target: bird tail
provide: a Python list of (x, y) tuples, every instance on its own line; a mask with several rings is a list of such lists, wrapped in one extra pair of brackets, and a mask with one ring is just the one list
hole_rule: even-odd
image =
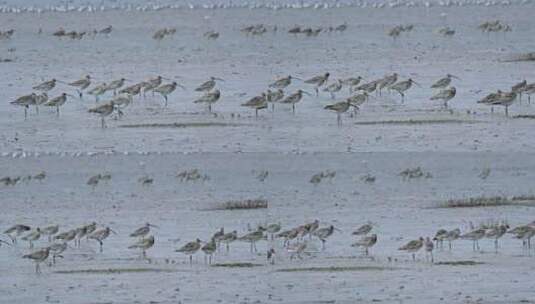
[(330, 109), (328, 110), (334, 109), (333, 105), (328, 105), (323, 108), (325, 109)]

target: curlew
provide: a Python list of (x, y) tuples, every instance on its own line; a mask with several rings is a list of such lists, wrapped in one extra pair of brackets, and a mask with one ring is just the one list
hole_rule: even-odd
[(8, 235), (12, 241), (12, 243), (16, 243), (17, 241), (17, 237), (21, 235), (23, 233), (31, 230), (31, 227), (26, 225), (19, 224), (15, 224), (17, 225), (14, 225), (4, 231), (4, 234)]
[(265, 227), (266, 232), (270, 234), (271, 236), (271, 240), (275, 239), (274, 238), (274, 235), (280, 231), (281, 230), (281, 226), (280, 223), (272, 223), (274, 224), (270, 224)]
[(265, 230), (259, 227), (256, 231), (246, 234), (243, 236), (238, 238), (238, 240), (248, 242), (250, 243), (250, 250), (252, 254), (253, 250), (255, 252), (257, 251), (256, 244), (259, 241), (266, 238), (263, 232)]
[(461, 239), (471, 240), (473, 243), (473, 251), (480, 250), (479, 243), (478, 241), (484, 237), (485, 235), (485, 229), (481, 228), (461, 235), (458, 237)]
[(44, 104), (46, 106), (52, 107), (56, 107), (56, 112), (58, 117), (60, 115), (60, 111), (59, 110), (62, 105), (64, 105), (67, 100), (68, 93), (62, 93), (61, 95), (53, 98)]
[(341, 83), (344, 85), (348, 86), (349, 92), (351, 94), (353, 90), (353, 87), (360, 85), (358, 84), (364, 79), (360, 76), (356, 77), (357, 78), (352, 77), (341, 80)]
[(452, 242), (456, 240), (460, 237), (461, 233), (460, 229), (458, 228), (457, 228), (448, 232), (448, 233), (445, 238), (446, 241), (447, 239), (449, 246), (449, 250), (453, 249), (452, 248)]
[(454, 98), (456, 94), (456, 88), (454, 87), (450, 87), (446, 89), (443, 89), (439, 92), (431, 97), (430, 100), (442, 100), (446, 109), (448, 108), (448, 101)]
[(375, 234), (371, 234), (373, 235), (363, 237), (359, 240), (350, 246), (355, 247), (359, 247), (364, 248), (365, 252), (365, 255), (368, 256), (369, 254), (369, 248), (373, 247), (376, 244), (377, 240), (377, 235)]
[(418, 240), (413, 240), (409, 242), (403, 246), (397, 249), (401, 251), (406, 251), (412, 254), (412, 258), (414, 262), (415, 260), (415, 253), (420, 250), (423, 246), (424, 242), (424, 240), (421, 236)]
[(75, 87), (78, 93), (80, 98), (84, 97), (83, 96), (83, 91), (91, 85), (91, 77), (90, 75), (86, 75), (84, 78), (68, 83), (68, 85)]
[(268, 103), (271, 103), (272, 109), (273, 112), (274, 110), (275, 103), (280, 102), (284, 97), (284, 93), (282, 89), (278, 89), (278, 90), (271, 91), (273, 90), (268, 90), (266, 94), (266, 98)]
[(57, 80), (55, 79), (51, 79), (53, 80), (46, 81), (37, 85), (31, 88), (38, 91), (42, 91), (47, 92), (53, 89), (56, 85)]
[(237, 231), (235, 230), (233, 231), (225, 234), (219, 238), (220, 242), (225, 243), (226, 247), (226, 251), (229, 252), (230, 250), (230, 243), (235, 242), (233, 241), (237, 240)]
[(298, 90), (292, 94), (287, 96), (287, 97), (280, 101), (281, 104), (291, 104), (292, 106), (292, 113), (295, 114), (295, 106), (302, 98), (304, 93), (305, 94), (310, 95), (310, 94), (300, 89)]
[(354, 106), (354, 105), (350, 103), (350, 99), (346, 99), (348, 100), (329, 105), (325, 106), (324, 109), (333, 111), (337, 113), (337, 122), (338, 126), (342, 125), (342, 123), (341, 114), (347, 112), (350, 106)]
[(369, 233), (373, 228), (374, 227), (370, 224), (364, 224), (355, 230), (352, 234), (353, 235), (365, 235)]
[(298, 79), (299, 81), (299, 78), (288, 75), (287, 77), (283, 77), (276, 80), (273, 83), (269, 84), (269, 88), (278, 89), (284, 89), (290, 85), (293, 78), (294, 79)]
[(499, 96), (497, 100), (491, 103), (491, 105), (500, 105), (505, 107), (505, 115), (508, 116), (508, 107), (513, 104), (513, 103), (517, 96), (517, 93), (513, 92), (504, 92), (499, 95)]
[(136, 243), (128, 247), (130, 249), (141, 249), (143, 258), (146, 258), (146, 251), (154, 245), (155, 241), (155, 240), (154, 236), (151, 235), (146, 238), (139, 239)]
[(89, 113), (93, 113), (98, 114), (101, 118), (101, 127), (106, 129), (105, 118), (106, 117), (113, 113), (113, 112), (115, 108), (113, 101), (110, 101), (110, 102), (96, 107), (88, 110)]
[(35, 270), (36, 274), (37, 274), (41, 273), (39, 264), (43, 262), (48, 258), (50, 251), (50, 247), (45, 247), (47, 248), (44, 248), (26, 255), (23, 255), (23, 258), (31, 259), (35, 262), (36, 266)]
[(124, 84), (126, 80), (125, 78), (120, 78), (122, 79), (115, 80), (110, 82), (107, 86), (107, 90), (113, 90), (115, 96), (117, 89), (121, 88)]
[(215, 252), (217, 248), (216, 239), (214, 238), (213, 237), (210, 241), (203, 246), (201, 248), (201, 252), (202, 250), (205, 254), (204, 260), (205, 258), (205, 264), (206, 262), (207, 256), (208, 258), (208, 264), (212, 264), (213, 255)]
[(158, 226), (154, 225), (151, 224), (147, 222), (145, 225), (137, 229), (129, 235), (131, 236), (129, 237), (139, 237), (143, 238), (150, 232), (150, 228), (152, 227), (155, 228), (159, 228)]
[(95, 101), (97, 102), (99, 101), (99, 97), (107, 92), (108, 88), (108, 87), (106, 83), (102, 83), (102, 84), (96, 86), (88, 91), (87, 93), (91, 95), (95, 96)]
[(426, 237), (424, 245), (425, 245), (426, 259), (428, 259), (428, 255), (430, 255), (431, 261), (431, 263), (434, 263), (434, 259), (433, 254), (434, 244), (429, 237)]
[(54, 238), (56, 240), (60, 240), (64, 242), (68, 242), (73, 240), (76, 236), (76, 230), (70, 230), (65, 232), (57, 234)]
[(106, 227), (98, 230), (96, 230), (87, 237), (90, 239), (92, 239), (98, 241), (100, 246), (100, 252), (103, 252), (103, 242), (110, 234), (110, 232), (116, 234), (110, 227)]
[(356, 88), (357, 91), (363, 91), (368, 94), (374, 92), (377, 88), (378, 82), (379, 81), (375, 80), (361, 85)]
[(111, 101), (113, 104), (115, 109), (117, 109), (117, 112), (119, 116), (123, 116), (124, 114), (122, 110), (123, 109), (124, 109), (128, 106), (133, 102), (133, 96), (129, 94), (123, 93), (122, 94), (115, 96)]
[(24, 107), (24, 114), (26, 120), (27, 118), (27, 111), (30, 105), (35, 105), (36, 103), (36, 99), (37, 95), (34, 93), (31, 94), (22, 96), (11, 102), (10, 103), (10, 104)]
[(195, 253), (201, 248), (201, 240), (199, 239), (195, 239), (197, 240), (188, 243), (182, 247), (174, 251), (176, 252), (180, 252), (186, 254), (184, 255), (189, 255), (190, 265), (192, 264), (192, 258)]
[(168, 101), (168, 95), (169, 95), (176, 90), (176, 87), (179, 86), (184, 89), (184, 87), (180, 85), (176, 82), (171, 82), (173, 83), (161, 85), (153, 89), (153, 91), (160, 94), (164, 98), (165, 102), (165, 107), (167, 107)]
[(35, 100), (36, 113), (39, 114), (39, 105), (45, 104), (48, 100), (48, 96), (46, 92), (42, 92), (41, 94), (36, 95)]
[(309, 84), (311, 84), (315, 86), (316, 96), (318, 96), (319, 92), (319, 87), (323, 86), (327, 81), (329, 79), (330, 73), (325, 73), (325, 74), (317, 76), (314, 77), (304, 81), (304, 83)]
[(493, 239), (494, 241), (495, 251), (497, 254), (498, 250), (498, 241), (507, 231), (510, 227), (506, 224), (502, 224), (495, 226), (486, 230), (485, 233), (485, 238)]
[(200, 85), (196, 88), (195, 87), (195, 91), (202, 92), (208, 92), (215, 88), (216, 84), (216, 80), (223, 81), (224, 81), (223, 79), (211, 76), (210, 79), (206, 81)]
[(30, 232), (26, 235), (21, 238), (21, 239), (29, 242), (29, 247), (30, 249), (33, 248), (33, 242), (39, 240), (41, 236), (41, 231), (39, 227), (34, 230), (35, 231)]
[(55, 264), (56, 258), (57, 257), (63, 258), (63, 256), (61, 254), (66, 250), (68, 246), (66, 242), (61, 242), (63, 243), (55, 243), (50, 246), (49, 245), (50, 253), (52, 253), (52, 264)]
[(329, 92), (331, 96), (332, 99), (335, 99), (335, 93), (339, 92), (342, 88), (342, 82), (339, 78), (337, 81), (327, 86), (322, 90), (325, 92)]
[(398, 74), (397, 73), (393, 73), (393, 74), (383, 77), (378, 83), (378, 89), (380, 93), (383, 88), (388, 88), (394, 84), (395, 84), (398, 78)]
[(53, 226), (49, 226), (42, 229), (41, 232), (43, 235), (47, 235), (48, 237), (48, 241), (51, 242), (52, 240), (52, 236), (56, 234), (59, 230), (59, 225), (51, 225)]
[(288, 245), (287, 250), (290, 254), (290, 260), (291, 260), (297, 256), (297, 258), (302, 259), (301, 253), (302, 255), (306, 249), (308, 244), (307, 241), (303, 241), (305, 242), (294, 244), (296, 245)]
[(210, 92), (206, 92), (203, 96), (193, 102), (196, 103), (205, 103), (208, 105), (208, 109), (211, 114), (212, 110), (212, 104), (216, 103), (219, 99), (221, 95), (221, 93), (219, 89), (217, 89), (215, 90)]
[(264, 109), (267, 108), (267, 97), (266, 93), (262, 93), (261, 95), (253, 97), (246, 102), (240, 105), (247, 107), (255, 109), (255, 117), (258, 117), (258, 110)]
[(415, 81), (410, 78), (407, 80), (398, 82), (390, 87), (393, 90), (397, 92), (401, 95), (402, 101), (403, 102), (404, 102), (405, 92), (411, 88), (412, 86), (412, 84), (417, 84)]
[(449, 86), (453, 78), (460, 79), (454, 75), (448, 74), (446, 76), (438, 80), (430, 86), (432, 87), (430, 88), (437, 89), (443, 89)]
[(436, 233), (434, 237), (433, 236), (433, 241), (437, 242), (436, 243), (436, 247), (438, 248), (439, 244), (441, 249), (443, 248), (443, 242), (446, 238), (448, 234), (448, 231), (444, 229), (439, 229)]
[(312, 235), (318, 237), (318, 239), (320, 239), (322, 243), (322, 250), (326, 249), (325, 248), (325, 245), (327, 238), (331, 236), (333, 234), (334, 230), (339, 230), (336, 228), (332, 225), (331, 225), (328, 227), (320, 228), (313, 232)]
[(300, 230), (295, 228), (293, 229), (287, 230), (279, 233), (275, 236), (278, 238), (284, 238), (283, 246), (288, 246), (290, 245), (290, 241), (298, 237), (300, 232)]

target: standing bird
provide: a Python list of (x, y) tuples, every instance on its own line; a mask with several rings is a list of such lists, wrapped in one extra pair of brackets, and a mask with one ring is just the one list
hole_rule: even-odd
[(341, 80), (341, 83), (344, 85), (348, 86), (349, 90), (350, 95), (351, 94), (353, 90), (353, 87), (357, 86), (362, 81), (362, 77), (361, 76), (355, 77), (357, 78), (352, 77)]
[(266, 93), (262, 93), (262, 95), (256, 96), (250, 99), (246, 102), (240, 105), (247, 107), (255, 109), (255, 117), (258, 117), (258, 110), (264, 109), (267, 108), (267, 97)]
[(528, 81), (524, 80), (521, 82), (516, 84), (511, 87), (511, 91), (517, 93), (519, 97), (519, 101), (521, 101), (522, 95), (522, 93), (526, 90), (527, 86), (527, 82)]
[(322, 250), (326, 249), (325, 248), (325, 245), (327, 238), (331, 236), (336, 228), (332, 225), (328, 226), (330, 227), (320, 228), (318, 229), (312, 233), (312, 235), (318, 237), (318, 239), (320, 239), (322, 243)]
[(97, 230), (90, 234), (88, 238), (91, 239), (93, 239), (99, 242), (100, 248), (100, 252), (103, 252), (103, 242), (110, 234), (110, 232), (114, 232), (112, 233), (117, 234), (109, 227), (108, 227), (101, 229)]
[(283, 247), (289, 246), (290, 245), (290, 241), (298, 237), (300, 232), (300, 230), (296, 228), (293, 229), (281, 232), (276, 235), (277, 238), (284, 238)]
[(499, 90), (495, 93), (491, 93), (487, 95), (482, 99), (477, 101), (478, 104), (490, 105), (491, 107), (491, 113), (493, 113), (493, 106), (496, 101), (498, 101), (502, 94), (502, 92), (503, 91)]
[(447, 240), (449, 244), (449, 250), (453, 249), (452, 248), (452, 242), (456, 240), (460, 237), (461, 232), (459, 228), (457, 228), (448, 232), (446, 236), (445, 240)]
[(437, 249), (440, 243), (441, 250), (443, 247), (443, 242), (446, 238), (448, 234), (448, 231), (444, 229), (439, 229), (436, 233), (433, 239), (436, 243), (436, 244)]
[(324, 92), (328, 92), (331, 94), (331, 98), (334, 99), (335, 99), (335, 93), (339, 92), (342, 88), (342, 82), (339, 78), (337, 81), (327, 86), (323, 89)]
[(271, 103), (272, 109), (273, 112), (274, 110), (275, 103), (280, 102), (284, 97), (284, 93), (282, 89), (278, 89), (278, 90), (271, 91), (273, 90), (268, 90), (266, 96), (268, 104), (269, 103)]
[(211, 78), (200, 85), (196, 88), (195, 87), (195, 91), (202, 92), (208, 92), (212, 90), (215, 86), (216, 84), (216, 80), (224, 81), (222, 80), (224, 79), (213, 77), (209, 77)]
[(473, 243), (473, 251), (479, 250), (480, 250), (479, 243), (477, 242), (485, 236), (485, 229), (481, 228), (479, 229), (477, 229), (459, 236), (462, 239), (471, 240)]
[(408, 80), (402, 81), (395, 84), (391, 86), (391, 89), (397, 92), (401, 95), (402, 99), (402, 102), (404, 102), (405, 92), (406, 91), (411, 88), (412, 84), (418, 84), (410, 78)]
[(47, 102), (48, 100), (48, 96), (46, 92), (42, 92), (41, 94), (36, 95), (35, 100), (36, 113), (39, 114), (39, 105), (41, 105)]
[(50, 253), (52, 253), (52, 264), (55, 264), (56, 257), (60, 257), (63, 258), (63, 256), (61, 254), (66, 250), (68, 246), (66, 242), (61, 242), (63, 243), (55, 243), (50, 246), (49, 245)]
[(29, 233), (20, 239), (30, 242), (29, 243), (29, 247), (30, 249), (33, 248), (33, 242), (39, 240), (41, 236), (41, 231), (39, 227), (33, 231)]
[(48, 236), (48, 241), (51, 242), (52, 240), (52, 236), (56, 234), (59, 230), (59, 225), (51, 225), (53, 226), (49, 226), (42, 229), (41, 233)]
[(450, 87), (446, 89), (444, 89), (442, 90), (430, 98), (430, 100), (441, 100), (444, 102), (444, 106), (447, 110), (448, 106), (448, 101), (455, 97), (456, 93), (456, 88), (454, 87)]
[(220, 241), (226, 245), (226, 251), (229, 252), (230, 248), (230, 243), (235, 242), (233, 241), (237, 240), (237, 231), (235, 230), (233, 231), (225, 234), (219, 238)]
[(115, 109), (116, 109), (119, 116), (123, 116), (124, 114), (122, 110), (123, 109), (124, 109), (128, 106), (133, 102), (133, 95), (128, 94), (126, 93), (122, 93), (122, 94), (115, 96), (112, 100)]
[(314, 77), (304, 81), (304, 83), (308, 84), (312, 84), (315, 86), (316, 96), (318, 96), (319, 92), (319, 87), (323, 86), (327, 81), (330, 75), (331, 74), (327, 72), (325, 74), (317, 76)]
[(453, 78), (459, 79), (459, 78), (450, 74), (447, 74), (445, 77), (438, 80), (433, 84), (432, 83), (431, 88), (436, 89), (441, 89), (445, 88), (449, 86)]
[(495, 250), (496, 253), (498, 253), (498, 240), (506, 233), (509, 228), (509, 225), (505, 224), (500, 224), (502, 225), (495, 226), (485, 231), (485, 237), (494, 240)]
[(373, 228), (374, 227), (370, 224), (365, 224), (356, 229), (352, 234), (353, 235), (365, 235), (369, 233)]
[(500, 94), (499, 98), (491, 104), (494, 105), (500, 105), (505, 107), (505, 113), (507, 117), (508, 115), (508, 107), (513, 103), (517, 96), (517, 93), (513, 92), (505, 92), (501, 94)]
[(208, 264), (212, 264), (212, 261), (213, 255), (215, 252), (217, 248), (216, 239), (214, 238), (212, 238), (210, 242), (206, 243), (205, 245), (201, 247), (201, 249), (205, 254), (205, 262), (206, 264), (206, 259), (208, 256)]
[(424, 240), (421, 236), (418, 240), (413, 240), (409, 242), (397, 250), (406, 251), (412, 254), (413, 261), (415, 261), (415, 253), (420, 250), (423, 246), (424, 242)]
[(264, 234), (263, 233), (264, 229), (260, 228), (255, 231), (247, 234), (243, 236), (237, 239), (243, 241), (251, 243), (250, 244), (250, 250), (252, 254), (253, 250), (255, 252), (257, 251), (256, 244), (256, 242), (261, 240), (265, 238)]
[(139, 237), (144, 238), (150, 231), (150, 227), (159, 228), (158, 226), (150, 224), (151, 223), (146, 223), (145, 225), (137, 229), (129, 235), (131, 236), (129, 237)]
[(215, 90), (210, 92), (206, 92), (203, 96), (193, 102), (196, 103), (204, 103), (208, 104), (208, 109), (210, 113), (212, 112), (211, 107), (212, 109), (212, 104), (216, 103), (219, 99), (221, 95), (220, 90), (218, 89)]
[(38, 91), (42, 91), (47, 92), (53, 89), (56, 85), (57, 80), (55, 79), (51, 79), (53, 80), (46, 81), (31, 88)]
[(106, 127), (105, 121), (105, 117), (109, 116), (114, 111), (115, 107), (113, 101), (110, 102), (88, 110), (89, 113), (94, 113), (98, 114), (101, 118), (101, 127), (104, 128)]
[(108, 85), (106, 83), (102, 83), (102, 84), (96, 86), (87, 92), (89, 94), (95, 96), (95, 101), (98, 102), (99, 100), (99, 96), (100, 96), (106, 93), (108, 89)]
[(129, 249), (133, 249), (138, 248), (142, 250), (142, 254), (143, 258), (146, 258), (146, 250), (147, 250), (153, 246), (155, 242), (154, 236), (150, 236), (146, 238), (143, 238), (139, 240), (134, 244), (128, 247)]
[(350, 99), (349, 98), (345, 101), (344, 101), (329, 105), (325, 106), (324, 109), (333, 111), (337, 113), (337, 123), (340, 127), (342, 123), (341, 114), (346, 112), (349, 108), (351, 106), (355, 106), (350, 103)]
[(307, 241), (303, 241), (305, 242), (295, 244), (291, 246), (289, 245), (288, 244), (287, 250), (290, 254), (290, 260), (291, 260), (296, 256), (300, 259), (302, 259), (301, 253), (303, 253), (307, 247), (308, 244)]
[(310, 95), (310, 94), (300, 89), (296, 92), (288, 96), (281, 101), (279, 102), (282, 104), (291, 104), (292, 106), (292, 113), (295, 114), (295, 104), (299, 102), (302, 98), (304, 93), (308, 95)]
[(76, 230), (73, 229), (62, 233), (57, 234), (54, 238), (56, 240), (61, 240), (64, 242), (69, 242), (76, 238)]
[(274, 223), (266, 226), (266, 232), (270, 234), (271, 234), (271, 240), (275, 239), (274, 238), (274, 235), (280, 231), (281, 229), (281, 225), (278, 223)]
[(195, 239), (197, 240), (188, 243), (182, 247), (174, 251), (183, 253), (189, 255), (190, 265), (192, 265), (192, 257), (201, 247), (201, 240), (199, 239)]
[(276, 80), (273, 83), (269, 84), (269, 88), (280, 89), (284, 89), (290, 85), (293, 78), (294, 79), (298, 79), (298, 78), (288, 75), (287, 77), (283, 77)]
[(124, 84), (126, 80), (125, 78), (120, 78), (122, 79), (115, 80), (110, 82), (107, 87), (107, 90), (113, 90), (115, 96), (117, 89), (121, 88)]
[(270, 248), (267, 252), (267, 259), (269, 264), (274, 265), (275, 263), (275, 253), (276, 253), (274, 249), (275, 248)]
[(425, 242), (426, 259), (427, 259), (427, 255), (429, 254), (431, 258), (431, 263), (434, 263), (434, 259), (433, 254), (434, 244), (430, 239), (429, 237), (426, 237)]
[(363, 91), (368, 94), (373, 92), (377, 89), (378, 81), (379, 80), (375, 80), (361, 85), (356, 88), (357, 91)]
[(396, 73), (391, 74), (393, 75), (388, 75), (381, 79), (378, 84), (378, 89), (380, 93), (383, 88), (388, 88), (393, 85), (397, 81), (398, 77), (398, 74)]
[(48, 247), (44, 248), (26, 255), (23, 255), (23, 258), (25, 258), (33, 260), (36, 264), (36, 274), (37, 274), (41, 273), (40, 269), (39, 264), (43, 262), (47, 259), (49, 255), (50, 249), (51, 248)]
[(83, 96), (83, 90), (84, 90), (90, 86), (91, 82), (91, 77), (90, 75), (86, 75), (85, 77), (79, 80), (73, 81), (75, 82), (68, 83), (68, 85), (75, 87), (78, 93), (80, 98), (84, 97)]
[(64, 105), (67, 100), (67, 95), (69, 94), (63, 93), (61, 95), (51, 99), (46, 103), (44, 104), (45, 106), (56, 107), (57, 116), (61, 115), (60, 114), (59, 108), (63, 105)]
[(22, 96), (11, 102), (10, 103), (10, 104), (24, 107), (25, 120), (26, 118), (27, 120), (27, 111), (30, 105), (32, 105), (36, 104), (36, 99), (37, 95), (34, 93), (28, 95)]
[[(165, 107), (167, 107), (168, 101), (168, 97), (166, 97), (176, 90), (176, 87), (179, 86), (178, 84), (177, 82), (173, 82), (169, 84), (162, 85), (152, 90), (157, 93), (158, 93), (164, 97), (165, 103)], [(183, 86), (180, 86), (181, 87), (183, 88)]]
[(31, 230), (31, 227), (26, 225), (18, 224), (12, 226), (11, 227), (4, 231), (4, 234), (8, 235), (14, 244), (17, 242), (17, 237), (21, 235), (23, 233)]
[(370, 235), (372, 236), (365, 236), (355, 243), (350, 246), (355, 247), (361, 247), (365, 249), (365, 255), (368, 256), (369, 252), (369, 248), (370, 248), (376, 244), (377, 240), (377, 235), (375, 234)]

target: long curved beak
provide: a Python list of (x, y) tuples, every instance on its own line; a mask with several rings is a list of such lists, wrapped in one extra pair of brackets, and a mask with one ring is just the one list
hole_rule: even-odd
[(298, 80), (303, 81), (303, 79), (301, 78), (297, 78), (299, 77), (292, 76), (292, 78)]
[(343, 231), (337, 228), (335, 228), (333, 229), (339, 232), (343, 232)]
[(124, 78), (126, 81), (133, 82), (133, 80), (125, 78)]
[(225, 80), (221, 78), (215, 77), (213, 78), (219, 81), (223, 81), (224, 83)]
[(56, 79), (56, 83), (57, 82), (68, 85), (68, 83), (63, 81), (59, 80)]
[(301, 91), (304, 93), (309, 96), (312, 96), (312, 94), (306, 91)]
[(419, 87), (421, 87), (421, 85), (415, 81), (413, 80), (411, 81)]
[(460, 78), (454, 75), (452, 75), (450, 76), (456, 79), (461, 80)]
[(148, 225), (151, 227), (153, 227), (158, 229), (161, 227), (151, 224)]
[(162, 79), (170, 81), (172, 81), (174, 80), (166, 77), (160, 76)]
[(66, 94), (67, 96), (75, 98), (80, 98), (78, 97), (70, 94)]
[(183, 89), (184, 90), (186, 90), (186, 87), (182, 85), (177, 83), (177, 86)]
[(116, 235), (118, 235), (117, 232), (116, 232), (112, 229), (110, 227), (110, 231), (114, 233)]

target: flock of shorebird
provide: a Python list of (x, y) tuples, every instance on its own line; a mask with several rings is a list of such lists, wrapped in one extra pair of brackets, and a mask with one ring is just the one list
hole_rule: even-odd
[[(269, 264), (275, 264), (275, 238), (283, 240), (282, 247), (289, 255), (290, 260), (296, 258), (303, 259), (302, 255), (312, 252), (307, 248), (314, 248), (309, 245), (313, 237), (321, 241), (323, 251), (328, 238), (336, 231), (341, 231), (332, 225), (321, 227), (318, 219), (284, 231), (279, 223), (260, 225), (255, 229), (249, 228), (248, 232), (238, 237), (238, 231), (227, 232), (222, 228), (214, 233), (208, 242), (196, 239), (175, 250), (189, 257), (189, 263), (193, 264), (193, 256), (201, 250), (205, 255), (205, 263), (211, 264), (214, 256), (223, 244), (229, 253), (231, 242), (240, 241), (249, 243), (251, 253), (257, 253), (256, 243), (265, 240), (269, 242), (266, 256)], [(17, 223), (3, 232), (10, 238), (11, 242), (0, 240), (0, 245), (16, 246), (18, 238), (29, 243), (29, 248), (33, 250), (35, 242), (47, 238), (49, 244), (22, 257), (35, 261), (35, 272), (40, 274), (40, 264), (51, 258), (50, 266), (56, 263), (56, 258), (63, 258), (62, 254), (69, 248), (73, 248), (68, 244), (74, 241), (74, 247), (80, 248), (82, 239), (98, 241), (101, 254), (103, 250), (103, 243), (112, 234), (118, 234), (108, 226), (100, 226), (95, 222), (72, 229), (60, 232), (60, 225), (53, 225), (42, 228), (33, 229), (29, 226)], [(408, 242), (397, 249), (412, 254), (412, 260), (416, 261), (416, 253), (422, 249), (425, 251), (427, 261), (434, 263), (433, 250), (437, 248), (443, 249), (444, 240), (449, 243), (449, 250), (452, 250), (452, 243), (457, 240), (467, 240), (472, 241), (473, 251), (480, 251), (479, 241), (485, 238), (493, 240), (495, 253), (498, 253), (499, 241), (507, 232), (515, 238), (523, 241), (523, 249), (531, 249), (531, 239), (535, 234), (535, 221), (526, 225), (522, 225), (511, 229), (507, 223), (495, 223), (482, 225), (463, 234), (459, 228), (451, 230), (439, 229), (433, 237), (419, 238)], [(147, 259), (147, 251), (155, 245), (155, 237), (151, 233), (151, 229), (160, 227), (147, 223), (128, 235), (135, 240), (128, 248), (140, 250), (143, 259)], [(368, 223), (361, 226), (352, 232), (353, 236), (360, 237), (349, 246), (361, 249), (365, 256), (369, 256), (369, 251), (378, 241), (377, 233), (371, 233), (374, 228), (373, 224)]]
[[(330, 72), (304, 80), (290, 75), (279, 78), (269, 84), (267, 90), (241, 104), (255, 111), (255, 118), (260, 110), (267, 109), (270, 103), (273, 112), (276, 104), (291, 106), (293, 114), (297, 104), (303, 99), (304, 95), (313, 95), (302, 89), (289, 93), (285, 92), (295, 79), (314, 88), (317, 97), (321, 91), (329, 94), (333, 100), (346, 87), (350, 95), (342, 101), (323, 107), (327, 110), (334, 111), (337, 115), (338, 124), (341, 124), (341, 115), (353, 106), (355, 115), (363, 104), (369, 100), (371, 93), (375, 92), (379, 96), (384, 91), (398, 93), (403, 104), (407, 91), (415, 85), (421, 86), (411, 78), (401, 80), (396, 72), (377, 79), (365, 82), (361, 76), (335, 80), (330, 82)], [(164, 106), (168, 106), (168, 97), (178, 88), (187, 89), (182, 85), (165, 77), (159, 76), (126, 86), (128, 79), (123, 78), (104, 83), (97, 84), (90, 88), (93, 79), (89, 74), (81, 79), (70, 82), (65, 82), (54, 79), (49, 80), (32, 87), (36, 92), (22, 96), (10, 103), (24, 108), (25, 118), (27, 118), (27, 109), (34, 105), (38, 114), (40, 105), (55, 107), (58, 117), (60, 113), (60, 107), (64, 105), (69, 97), (78, 98), (64, 92), (57, 96), (49, 99), (47, 93), (56, 87), (56, 83), (62, 83), (76, 90), (81, 100), (84, 92), (95, 97), (96, 102), (108, 92), (112, 92), (113, 96), (88, 111), (97, 114), (101, 117), (101, 126), (106, 127), (105, 118), (115, 112), (120, 116), (124, 115), (123, 110), (133, 102), (133, 97), (141, 95), (145, 96), (149, 92), (161, 95), (164, 101)], [(535, 93), (535, 83), (529, 83), (525, 80), (512, 86), (510, 91), (506, 92), (500, 91), (490, 94), (476, 103), (492, 106), (491, 112), (494, 106), (504, 106), (507, 116), (509, 106), (517, 99), (521, 101), (522, 94), (528, 95), (528, 102), (530, 102), (530, 96)], [(217, 81), (223, 81), (223, 79), (211, 76), (208, 80), (196, 87), (195, 91), (202, 94), (194, 103), (204, 104), (208, 106), (208, 111), (212, 113), (212, 107), (222, 96), (221, 91), (216, 87)], [(445, 77), (439, 79), (429, 87), (436, 91), (429, 99), (443, 102), (444, 108), (448, 108), (448, 102), (456, 96), (457, 92), (456, 87), (451, 85), (453, 79), (460, 79), (448, 73)], [(163, 84), (163, 79), (171, 81)]]

